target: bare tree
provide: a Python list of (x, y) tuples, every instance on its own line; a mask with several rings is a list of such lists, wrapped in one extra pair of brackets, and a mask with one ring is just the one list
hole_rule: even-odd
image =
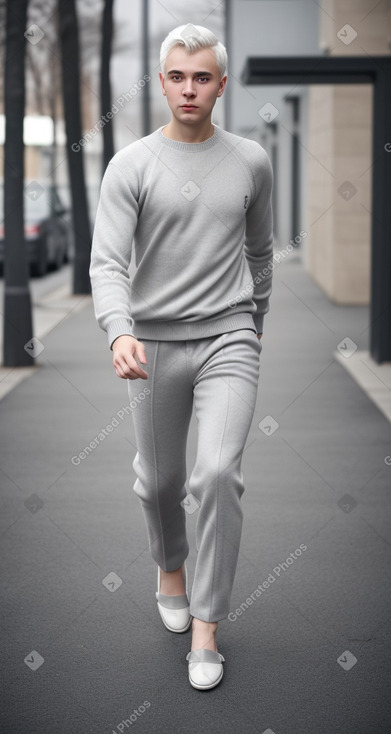
[(25, 103), (25, 56), (27, 8), (28, 0), (7, 0), (6, 35), (6, 49), (4, 91), (6, 129), (4, 151), (4, 191), (5, 265), (3, 365), (8, 366), (24, 366), (32, 364), (34, 354), (31, 303), (28, 281), (28, 266), (25, 246), (23, 186), (24, 178), (24, 153), (23, 130)]
[(91, 245), (91, 238), (84, 170), (83, 149), (78, 143), (82, 138), (80, 88), (80, 75), (78, 27), (75, 0), (59, 0), (59, 32), (61, 44), (62, 78), (65, 124), (66, 132), (66, 147), (72, 200), (73, 222), (75, 237), (75, 254), (73, 278), (73, 293), (88, 294), (91, 290), (89, 271)]
[[(102, 14), (102, 30), (101, 35), (102, 39), (101, 60), (100, 92), (101, 112), (103, 117), (111, 106), (110, 60), (111, 56), (113, 28), (113, 0), (105, 0), (104, 10)], [(110, 160), (114, 154), (114, 144), (112, 118), (105, 123), (103, 130), (103, 174)]]

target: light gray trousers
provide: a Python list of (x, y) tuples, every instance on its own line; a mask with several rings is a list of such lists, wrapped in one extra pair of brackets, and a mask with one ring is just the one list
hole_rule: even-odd
[[(253, 330), (246, 328), (206, 338), (174, 341), (142, 339), (148, 363), (142, 366), (148, 374), (148, 379), (127, 380), (129, 397), (132, 402), (147, 386), (150, 391), (143, 400), (138, 399), (132, 414), (136, 437), (137, 452), (133, 464), (137, 477), (133, 488), (140, 500), (147, 527), (151, 556), (164, 571), (173, 571), (180, 567), (189, 554), (189, 547), (186, 535), (186, 511), (198, 513), (195, 528), (197, 558), (190, 602), (190, 614), (206, 622), (215, 622), (228, 617), (241, 537), (243, 514), (240, 500), (244, 490), (241, 467), (242, 455), (254, 414), (257, 392), (262, 345)], [(196, 461), (186, 489), (186, 443), (194, 403), (198, 432)]]

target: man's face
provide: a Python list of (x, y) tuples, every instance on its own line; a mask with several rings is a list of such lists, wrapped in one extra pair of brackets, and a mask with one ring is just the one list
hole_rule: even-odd
[(165, 70), (165, 77), (159, 72), (162, 89), (172, 113), (179, 123), (191, 125), (198, 124), (206, 119), (211, 113), (217, 98), (222, 95), (227, 81), (227, 76), (221, 77), (214, 51), (210, 49), (202, 49), (190, 54), (182, 47), (178, 46), (173, 48), (166, 57)]

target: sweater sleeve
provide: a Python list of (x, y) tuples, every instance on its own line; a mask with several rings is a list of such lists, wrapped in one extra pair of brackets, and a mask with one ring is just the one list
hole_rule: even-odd
[(270, 160), (265, 150), (257, 144), (259, 150), (253, 160), (255, 159), (255, 173), (256, 189), (255, 196), (249, 207), (246, 217), (246, 228), (244, 250), (250, 269), (253, 280), (254, 290), (252, 297), (257, 309), (252, 316), (258, 333), (262, 333), (264, 326), (264, 316), (269, 310), (269, 300), (272, 289), (273, 251), (273, 218), (271, 197), (273, 185), (273, 172)]
[(125, 334), (135, 336), (133, 332), (134, 324), (130, 310), (130, 281), (129, 270), (133, 237), (137, 225), (138, 213), (138, 195), (136, 188), (127, 182), (119, 167), (115, 163), (109, 162), (102, 180), (92, 242), (91, 259), (89, 272), (91, 283), (95, 316), (99, 325), (107, 334), (110, 350), (116, 338)]

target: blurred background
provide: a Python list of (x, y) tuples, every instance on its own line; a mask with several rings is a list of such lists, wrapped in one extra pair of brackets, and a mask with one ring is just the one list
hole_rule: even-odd
[[(23, 24), (23, 7), (25, 11), (24, 183), (23, 188), (25, 243), (19, 243), (18, 258), (13, 241), (17, 237), (10, 223), (16, 212), (15, 198), (5, 213), (3, 191), (0, 197), (0, 268), (3, 273), (7, 238), (14, 253), (14, 264), (9, 266), (11, 285), (27, 281), (19, 272), (26, 257), (31, 277), (43, 279), (73, 261), (73, 293), (89, 293), (88, 264), (94, 221), (102, 175), (114, 152), (169, 121), (169, 111), (158, 78), (160, 44), (168, 32), (177, 25), (188, 23), (207, 25), (228, 48), (228, 87), (214, 109), (213, 122), (239, 135), (257, 140), (269, 153), (274, 172), (273, 202), (275, 246), (279, 260), (295, 254), (313, 281), (337, 305), (369, 305), (371, 285), (372, 84), (305, 84), (296, 84), (260, 85), (243, 81), (248, 58), (390, 55), (390, 1), (325, 0), (322, 4), (309, 0), (196, 0), (189, 5), (175, 0), (67, 0), (15, 0), (9, 3), (8, 25), (5, 2), (1, 7), (1, 61), (6, 70), (7, 37), (12, 38), (12, 22)], [(1, 76), (0, 130), (1, 188), (3, 190), (5, 122), (3, 86), (8, 72)], [(4, 358), (4, 364), (29, 364), (29, 355), (11, 350)], [(17, 145), (14, 115), (10, 107), (9, 145)], [(27, 302), (11, 307), (19, 312), (29, 309)], [(9, 44), (10, 65), (18, 55)], [(20, 82), (9, 77), (9, 88), (16, 88)]]
[[(3, 360), (0, 370), (0, 528), (3, 695), (0, 729), (5, 734), (124, 732), (135, 722), (137, 732), (245, 734), (388, 734), (391, 730), (390, 670), (391, 458), (391, 168), (391, 0), (39, 0), (0, 0), (0, 296), (4, 305), (0, 326)], [(168, 122), (171, 116), (158, 82), (160, 44), (171, 29), (187, 22), (211, 28), (228, 49), (228, 84), (211, 120), (231, 132), (258, 141), (273, 163), (274, 271), (270, 312), (266, 315), (258, 398), (242, 464), (245, 481), (243, 534), (229, 620), (222, 623), (218, 647), (226, 657), (224, 682), (207, 695), (189, 689), (185, 656), (189, 649), (187, 636), (165, 634), (155, 603), (156, 574), (134, 485), (136, 441), (125, 381), (116, 377), (107, 340), (95, 321), (88, 274), (91, 242), (101, 179), (113, 153)], [(383, 83), (382, 95), (368, 77), (364, 83), (316, 82), (310, 74), (326, 61), (345, 62), (351, 57), (371, 65)], [(294, 66), (300, 58), (308, 67), (290, 83), (259, 83), (274, 63)], [(381, 327), (387, 349), (379, 365), (368, 350), (371, 334)], [(197, 455), (198, 425), (192, 415), (186, 461), (189, 476)], [(195, 532), (198, 514), (188, 514), (190, 579), (196, 562)], [(374, 245), (378, 280), (371, 283)], [(253, 604), (250, 597), (263, 583), (262, 597)], [(273, 570), (277, 583), (263, 586)], [(370, 310), (375, 296), (380, 311)]]

